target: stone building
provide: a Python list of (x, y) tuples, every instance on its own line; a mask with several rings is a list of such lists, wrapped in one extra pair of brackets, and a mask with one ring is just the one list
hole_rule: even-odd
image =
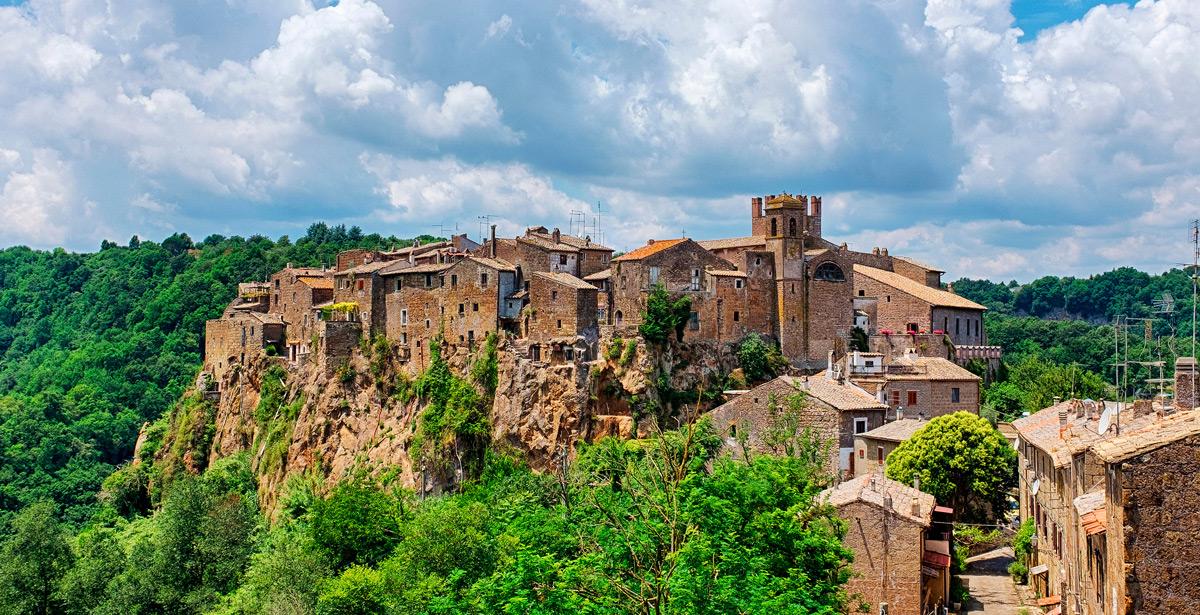
[(891, 411), (891, 416), (900, 416), (932, 418), (961, 411), (979, 414), (981, 377), (944, 358), (922, 357), (911, 353), (905, 357), (886, 364), (878, 369), (849, 364), (848, 374), (851, 380), (886, 403)]
[(610, 265), (613, 249), (592, 241), (590, 237), (580, 237), (564, 234), (557, 228), (551, 231), (541, 226), (528, 228), (523, 235), (515, 238), (495, 238), (493, 229), (493, 236), (478, 249), (476, 253), (487, 254), (514, 264), (518, 270), (519, 277), (526, 279), (535, 272), (562, 272), (581, 278), (607, 269)]
[(886, 459), (900, 444), (908, 440), (920, 429), (927, 425), (929, 421), (919, 418), (901, 418), (855, 436), (855, 476), (885, 472), (886, 466)]
[(640, 324), (648, 295), (655, 286), (660, 285), (673, 296), (685, 295), (692, 299), (692, 316), (685, 328), (684, 340), (695, 339), (701, 336), (699, 315), (705, 299), (705, 273), (707, 269), (726, 271), (735, 268), (732, 264), (719, 258), (690, 239), (654, 240), (642, 247), (613, 259), (613, 271), (610, 281), (612, 285), (612, 324), (619, 328), (629, 328)]
[[(1200, 445), (1200, 413), (1140, 400), (1130, 405), (1072, 399), (1012, 422), (1017, 435), (1021, 519), (1033, 519), (1038, 540), (1030, 564), (1030, 582), (1046, 604), (1067, 613), (1104, 614), (1191, 612), (1200, 605), (1200, 572), (1179, 557), (1182, 536), (1196, 537), (1200, 524), (1183, 512), (1200, 503), (1200, 484), (1191, 478)], [(1176, 377), (1188, 378), (1186, 370)]]
[[(597, 287), (569, 274), (560, 272), (536, 272), (531, 276), (529, 291), (530, 306), (523, 318), (525, 337), (538, 344), (558, 346), (561, 353), (565, 347), (567, 354), (573, 354), (576, 343), (581, 337), (589, 348), (594, 348), (598, 339), (597, 306)], [(568, 361), (574, 356), (567, 356)]]
[(889, 332), (946, 334), (955, 345), (986, 345), (986, 337), (983, 327), (983, 314), (985, 307), (953, 293), (926, 285), (898, 273), (860, 264), (855, 266), (855, 297), (874, 299), (877, 318), (871, 325), (871, 332)]
[(755, 452), (780, 453), (770, 441), (780, 427), (781, 416), (796, 402), (798, 413), (796, 424), (799, 430), (809, 430), (828, 446), (828, 470), (836, 477), (852, 476), (854, 472), (853, 446), (855, 436), (881, 426), (884, 422), (886, 407), (872, 396), (851, 383), (833, 379), (827, 373), (804, 377), (781, 376), (738, 395), (709, 413), (714, 425), (725, 437), (725, 448), (737, 456), (746, 451)]
[(218, 384), (234, 365), (244, 365), (248, 357), (252, 357), (264, 352), (278, 354), (284, 350), (285, 330), (284, 322), (278, 315), (259, 311), (230, 309), (221, 318), (205, 321), (205, 362), (214, 381)]
[(333, 281), (332, 272), (323, 269), (309, 268), (296, 268), (289, 265), (270, 277), (271, 303), (270, 312), (278, 315), (287, 326), (285, 355), (293, 362), (310, 353), (311, 340), (316, 330), (317, 315), (315, 307), (333, 300)]
[(846, 586), (853, 605), (861, 600), (870, 606), (870, 612), (892, 615), (924, 615), (935, 611), (946, 602), (949, 591), (952, 538), (952, 509), (937, 506), (934, 496), (876, 474), (866, 474), (846, 481), (823, 492), (817, 499), (836, 507), (838, 515), (848, 524), (844, 543), (855, 555), (853, 564), (854, 574)]

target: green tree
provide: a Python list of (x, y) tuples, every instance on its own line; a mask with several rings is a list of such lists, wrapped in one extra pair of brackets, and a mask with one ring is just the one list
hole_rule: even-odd
[(59, 582), (73, 564), (74, 556), (67, 539), (69, 535), (56, 519), (54, 505), (49, 502), (39, 502), (26, 508), (11, 521), (12, 533), (0, 549), (0, 602), (7, 613), (22, 613), (45, 614), (61, 611), (61, 602), (55, 591)]
[(941, 503), (953, 507), (962, 520), (989, 520), (1002, 514), (1006, 507), (1008, 493), (1016, 485), (1016, 453), (1003, 436), (983, 418), (967, 412), (958, 412), (933, 419), (889, 455), (886, 473), (889, 478), (907, 484), (919, 478), (921, 490), (934, 496)]
[(656, 284), (647, 295), (646, 308), (641, 314), (640, 333), (647, 342), (661, 344), (666, 343), (674, 335), (676, 339), (682, 340), (683, 332), (691, 314), (691, 298), (685, 295), (673, 299), (662, 284)]
[(329, 555), (335, 566), (339, 569), (352, 564), (375, 564), (387, 557), (400, 539), (399, 528), (403, 508), (400, 500), (364, 482), (353, 481), (337, 485), (327, 498), (317, 503), (312, 514), (311, 531), (315, 544)]
[(786, 370), (788, 363), (777, 346), (756, 333), (751, 333), (746, 336), (738, 346), (737, 354), (739, 362), (748, 383), (760, 382), (774, 377)]
[(77, 560), (62, 580), (59, 593), (67, 613), (80, 614), (98, 612), (108, 593), (110, 583), (125, 571), (126, 555), (120, 544), (118, 533), (110, 527), (98, 527), (83, 531), (76, 538)]

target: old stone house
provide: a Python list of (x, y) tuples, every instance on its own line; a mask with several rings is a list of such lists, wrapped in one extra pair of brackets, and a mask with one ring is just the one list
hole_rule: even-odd
[(589, 350), (584, 358), (592, 358), (599, 336), (597, 317), (597, 291), (596, 287), (572, 275), (561, 272), (536, 272), (531, 277), (529, 291), (530, 305), (523, 318), (523, 328), (526, 338), (540, 347), (530, 351), (541, 357), (541, 347), (545, 347), (551, 354), (561, 354), (564, 360), (573, 360), (578, 342)]
[(564, 234), (557, 228), (550, 231), (540, 226), (527, 228), (523, 235), (515, 238), (497, 238), (493, 236), (476, 251), (480, 254), (488, 254), (514, 264), (518, 269), (519, 276), (527, 280), (535, 272), (562, 272), (581, 278), (609, 268), (613, 249), (595, 242), (588, 237), (580, 237)]
[(263, 353), (279, 354), (284, 350), (285, 326), (279, 315), (263, 311), (230, 309), (221, 318), (208, 320), (205, 325), (205, 352), (206, 364), (214, 382), (219, 383), (230, 369), (237, 365), (244, 365), (248, 359)]
[(333, 300), (333, 279), (331, 271), (313, 268), (295, 268), (290, 265), (272, 275), (270, 281), (271, 303), (270, 312), (278, 315), (287, 326), (285, 355), (293, 362), (310, 353), (311, 340), (316, 330), (316, 317), (315, 307)]
[[(893, 416), (903, 415), (910, 417), (932, 418), (961, 411), (979, 414), (981, 377), (950, 361), (942, 358), (917, 356), (911, 353), (905, 357), (883, 365), (878, 368), (854, 365), (852, 361), (843, 361), (848, 368), (849, 377), (857, 384), (887, 404)], [(848, 358), (860, 356), (853, 352)]]
[[(875, 300), (876, 321), (871, 323), (872, 332), (915, 333), (944, 333), (956, 345), (986, 345), (986, 337), (983, 327), (983, 315), (985, 307), (951, 292), (929, 286), (898, 273), (864, 265), (855, 265), (855, 296), (862, 298), (869, 297)], [(912, 261), (902, 261), (910, 265)]]
[(855, 436), (855, 476), (885, 472), (886, 466), (886, 459), (900, 444), (908, 440), (929, 422), (919, 418), (901, 418)]
[(671, 296), (689, 296), (692, 302), (692, 315), (684, 329), (684, 339), (702, 339), (700, 315), (705, 299), (705, 273), (707, 269), (726, 270), (735, 269), (732, 264), (717, 257), (694, 241), (686, 238), (652, 241), (646, 245), (613, 259), (613, 271), (610, 281), (612, 285), (612, 324), (619, 328), (631, 328), (641, 323), (641, 314), (646, 308), (646, 302), (650, 292), (660, 284)]
[(777, 437), (787, 411), (795, 404), (798, 412), (795, 421), (799, 431), (809, 430), (827, 446), (828, 470), (836, 477), (852, 476), (854, 472), (853, 448), (855, 436), (881, 426), (884, 422), (886, 407), (872, 396), (848, 381), (838, 381), (824, 373), (812, 376), (782, 376), (757, 386), (714, 409), (708, 414), (716, 428), (725, 435), (725, 448), (737, 456), (745, 451), (779, 453), (772, 443), (773, 436)]
[(835, 507), (847, 526), (844, 544), (855, 554), (853, 566), (854, 574), (846, 586), (852, 604), (862, 601), (870, 606), (870, 612), (892, 615), (923, 615), (933, 612), (946, 603), (949, 590), (952, 537), (952, 509), (937, 506), (934, 496), (876, 474), (866, 474), (846, 481), (823, 492), (818, 499)]

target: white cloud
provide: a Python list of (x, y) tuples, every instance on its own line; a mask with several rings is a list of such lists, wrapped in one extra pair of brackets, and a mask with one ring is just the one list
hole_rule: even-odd
[(0, 190), (0, 216), (5, 222), (0, 231), (0, 241), (30, 243), (38, 247), (51, 247), (62, 244), (71, 230), (87, 228), (93, 205), (81, 200), (75, 189), (75, 182), (69, 165), (62, 160), (57, 152), (50, 150), (36, 150), (33, 154), (30, 166), (27, 170), (10, 172)]

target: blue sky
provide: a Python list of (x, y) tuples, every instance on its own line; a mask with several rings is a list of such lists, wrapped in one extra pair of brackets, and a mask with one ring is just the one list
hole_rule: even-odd
[(1200, 4), (1192, 0), (1144, 0), (1137, 5), (989, 0), (714, 1), (648, 0), (453, 4), (383, 0), (343, 0), (333, 6), (301, 0), (229, 0), (213, 3), (125, 0), (68, 3), (34, 0), (0, 10), (0, 143), (0, 243), (91, 250), (103, 239), (160, 238), (171, 233), (299, 235), (315, 219), (410, 237), (445, 222), (476, 233), (478, 216), (489, 214), (507, 236), (535, 223), (568, 228), (572, 210), (589, 212), (602, 203), (604, 240), (621, 250), (682, 232), (699, 239), (745, 235), (750, 196), (787, 191), (824, 195), (826, 236), (863, 250), (878, 246), (940, 264), (953, 276), (1029, 279), (1044, 274), (1086, 274), (1128, 264), (1159, 271), (1187, 258), (1187, 220), (1200, 212)]

